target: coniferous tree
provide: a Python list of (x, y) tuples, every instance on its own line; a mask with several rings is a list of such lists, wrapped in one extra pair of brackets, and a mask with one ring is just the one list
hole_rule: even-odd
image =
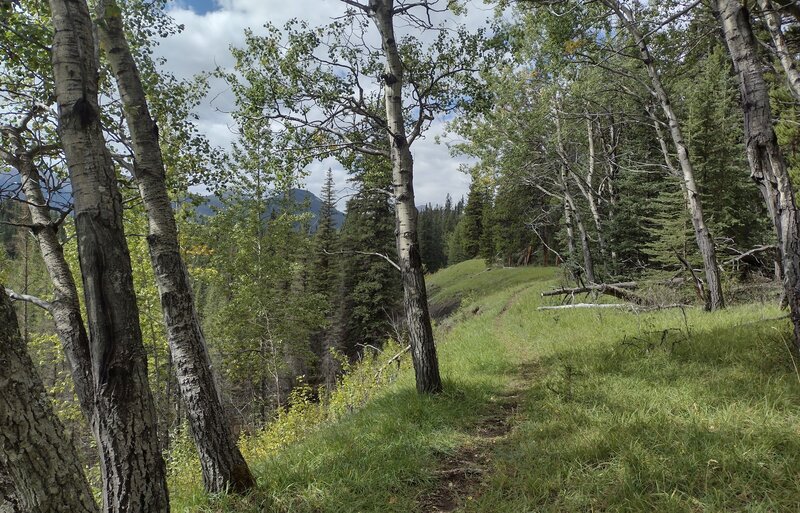
[(310, 279), (310, 290), (323, 296), (328, 302), (333, 298), (337, 280), (337, 272), (335, 251), (337, 243), (337, 231), (333, 217), (336, 199), (332, 171), (328, 169), (325, 182), (322, 191), (322, 204), (318, 215), (316, 231), (312, 248), (313, 254)]
[(386, 259), (395, 261), (396, 252), (394, 231), (395, 227), (394, 212), (387, 193), (391, 183), (389, 169), (380, 160), (371, 158), (359, 158), (354, 166), (356, 170), (354, 180), (358, 188), (357, 193), (348, 201), (346, 217), (341, 236), (342, 263), (338, 321), (339, 337), (339, 348), (348, 356), (355, 357), (366, 343), (379, 347), (395, 331), (392, 322), (397, 320), (400, 309), (400, 286), (397, 280), (398, 271)]
[(461, 234), (464, 254), (469, 258), (474, 258), (479, 255), (481, 247), (481, 238), (483, 234), (484, 210), (486, 207), (486, 193), (485, 188), (475, 174), (471, 182), (462, 220), (460, 221), (463, 225)]

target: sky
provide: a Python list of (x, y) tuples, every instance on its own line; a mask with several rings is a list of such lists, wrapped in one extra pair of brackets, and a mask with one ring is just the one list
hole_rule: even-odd
[[(188, 78), (198, 73), (219, 67), (228, 68), (234, 65), (229, 49), (231, 45), (241, 47), (244, 42), (244, 29), (250, 28), (259, 33), (265, 23), (270, 22), (278, 26), (293, 18), (305, 19), (312, 26), (325, 24), (344, 12), (344, 4), (339, 0), (174, 0), (168, 4), (168, 11), (177, 22), (185, 27), (183, 32), (162, 41), (156, 52), (167, 59), (167, 68), (178, 77)], [(435, 120), (424, 138), (417, 140), (412, 147), (415, 165), (415, 189), (417, 205), (443, 203), (448, 192), (455, 200), (466, 195), (469, 184), (469, 176), (459, 170), (460, 164), (471, 162), (463, 157), (452, 157), (446, 145), (435, 143), (435, 136), (443, 133), (444, 124), (443, 120)], [(212, 144), (227, 148), (235, 138), (232, 119), (229, 113), (233, 108), (232, 93), (223, 82), (216, 80), (211, 83), (209, 94), (197, 111), (199, 128), (207, 135)], [(349, 191), (346, 172), (332, 158), (309, 166), (304, 188), (319, 195), (327, 168), (332, 168), (338, 194), (342, 199), (337, 207), (343, 209)], [(473, 28), (483, 25), (491, 15), (491, 10), (480, 3), (469, 8), (467, 16), (460, 21)], [(452, 24), (456, 19), (447, 19)]]

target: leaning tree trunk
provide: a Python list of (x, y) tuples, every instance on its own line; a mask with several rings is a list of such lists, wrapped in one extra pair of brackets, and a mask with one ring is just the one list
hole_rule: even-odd
[(88, 324), (97, 419), (95, 430), (99, 443), (104, 504), (108, 512), (146, 511), (152, 513), (169, 512), (164, 463), (160, 452), (153, 401), (147, 378), (147, 362), (141, 334), (129, 254), (122, 223), (122, 200), (117, 186), (115, 169), (103, 137), (98, 100), (98, 73), (92, 24), (85, 0), (50, 0), (54, 37), (52, 51), (55, 91), (59, 115), (59, 133), (64, 149), (74, 197), (78, 252), (81, 267)]
[(56, 332), (60, 340), (70, 368), (77, 396), (83, 413), (88, 423), (93, 425), (94, 399), (89, 342), (81, 314), (78, 292), (71, 270), (64, 256), (63, 249), (58, 236), (58, 228), (53, 221), (41, 188), (41, 177), (34, 161), (34, 157), (41, 149), (37, 147), (27, 148), (21, 135), (23, 127), (6, 133), (12, 148), (8, 151), (0, 151), (8, 165), (16, 168), (22, 178), (21, 186), (31, 218), (31, 230), (37, 240), (45, 266), (53, 286), (54, 299), (49, 304), (49, 312), (53, 317)]
[(64, 428), (56, 415), (19, 332), (16, 314), (4, 289), (0, 286), (0, 384), (0, 472), (7, 471), (16, 490), (16, 497), (23, 511), (34, 513), (94, 513), (98, 511), (75, 449), (64, 436)]
[(714, 241), (706, 224), (697, 184), (694, 175), (694, 170), (677, 116), (673, 108), (668, 94), (663, 84), (644, 36), (634, 22), (630, 12), (616, 0), (603, 0), (612, 7), (635, 41), (639, 51), (640, 58), (646, 69), (654, 92), (667, 119), (670, 133), (680, 166), (687, 197), (687, 202), (698, 248), (704, 263), (704, 268), (707, 284), (707, 309), (717, 310), (725, 307)]
[(255, 486), (255, 480), (237, 445), (224, 411), (212, 371), (211, 363), (197, 313), (186, 266), (180, 253), (176, 224), (165, 180), (165, 168), (160, 147), (157, 126), (150, 113), (143, 85), (124, 33), (121, 11), (114, 0), (104, 0), (99, 3), (100, 20), (98, 24), (101, 45), (111, 66), (121, 98), (127, 125), (130, 131), (134, 157), (134, 172), (148, 219), (148, 243), (164, 316), (170, 350), (175, 363), (176, 375), (183, 400), (186, 406), (192, 434), (198, 450), (206, 491), (216, 493), (228, 490), (244, 492)]
[(19, 170), (24, 178), (22, 188), (25, 193), (35, 234), (43, 260), (54, 289), (54, 298), (51, 304), (50, 313), (53, 317), (56, 332), (60, 340), (71, 371), (76, 394), (83, 413), (90, 426), (94, 421), (94, 390), (92, 381), (91, 360), (89, 342), (82, 316), (77, 288), (70, 268), (63, 253), (63, 248), (58, 238), (57, 228), (53, 226), (40, 185), (40, 176), (34, 164), (26, 158), (20, 165)]
[(562, 166), (562, 191), (564, 199), (565, 216), (567, 223), (567, 233), (570, 247), (570, 251), (575, 252), (574, 237), (574, 233), (572, 233), (572, 220), (574, 219), (579, 232), (586, 279), (588, 283), (596, 283), (596, 279), (594, 269), (594, 264), (591, 252), (590, 244), (587, 230), (573, 198), (569, 190), (566, 177), (566, 172)]
[(797, 101), (800, 101), (800, 73), (789, 48), (782, 30), (782, 26), (781, 15), (771, 0), (759, 0), (759, 5), (764, 15), (775, 49), (785, 73), (787, 82), (791, 93)]
[(715, 0), (715, 9), (721, 22), (727, 45), (739, 80), (742, 104), (744, 112), (747, 154), (753, 180), (758, 184), (772, 217), (778, 241), (778, 246), (783, 268), (783, 282), (794, 328), (795, 346), (800, 351), (800, 230), (793, 188), (787, 167), (774, 130), (768, 87), (763, 76), (762, 66), (757, 53), (757, 42), (753, 32), (749, 13), (738, 0)]
[(409, 148), (402, 105), (403, 65), (395, 37), (393, 22), (394, 0), (374, 0), (370, 2), (373, 20), (379, 31), (383, 50), (386, 58), (384, 96), (391, 152), (395, 204), (397, 248), (404, 290), (404, 306), (407, 320), (418, 393), (441, 393), (442, 386), (427, 300), (427, 295), (418, 242), (417, 223), (417, 210), (415, 204), (413, 184), (413, 159)]

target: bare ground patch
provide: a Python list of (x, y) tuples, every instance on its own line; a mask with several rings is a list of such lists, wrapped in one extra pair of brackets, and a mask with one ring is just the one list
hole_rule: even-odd
[(437, 471), (437, 482), (434, 490), (418, 498), (418, 513), (450, 513), (456, 511), (467, 502), (476, 498), (481, 494), (486, 475), (491, 472), (493, 462), (492, 458), (495, 444), (502, 442), (513, 428), (521, 393), (528, 385), (529, 380), (533, 378), (537, 367), (535, 363), (520, 364), (517, 374), (519, 378), (515, 380), (507, 393), (491, 398), (492, 406), (488, 415), (474, 426), (469, 442), (462, 446), (454, 453), (443, 458)]

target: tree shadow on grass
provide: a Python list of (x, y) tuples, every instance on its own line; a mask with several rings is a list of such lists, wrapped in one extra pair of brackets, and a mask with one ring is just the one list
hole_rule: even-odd
[(570, 349), (540, 360), (541, 370), (521, 405), (524, 420), (497, 453), (497, 469), (484, 495), (466, 511), (800, 511), (800, 438), (796, 427), (800, 424), (800, 387), (779, 329), (759, 324), (694, 332), (683, 342), (667, 349), (648, 343), (632, 351), (621, 339), (589, 354)]

